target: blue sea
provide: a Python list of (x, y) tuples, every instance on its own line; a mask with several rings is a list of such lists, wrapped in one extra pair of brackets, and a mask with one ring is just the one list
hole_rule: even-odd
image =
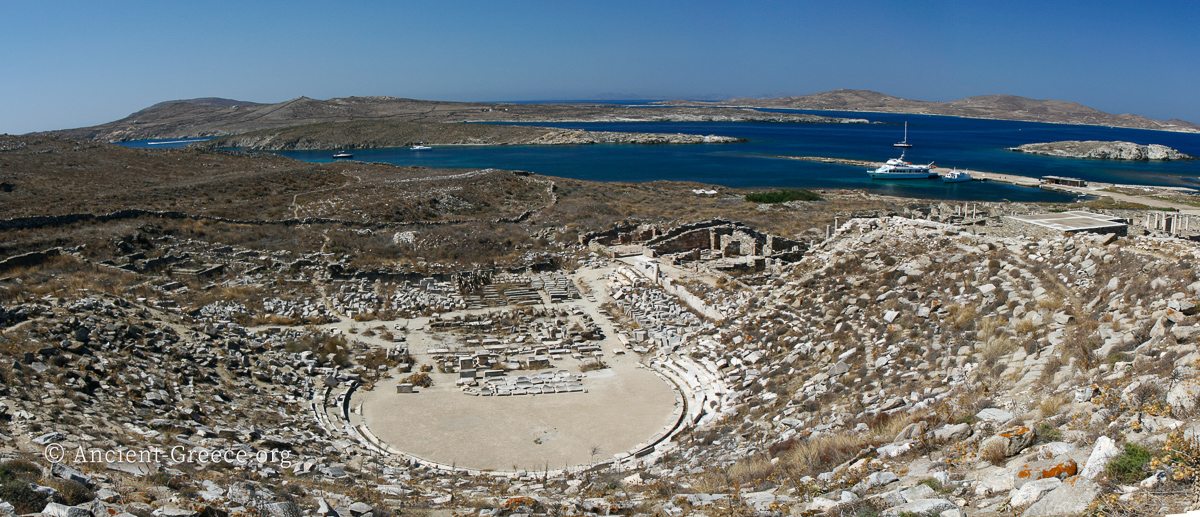
[[(1122, 140), (1145, 144), (1163, 144), (1193, 156), (1200, 156), (1200, 135), (1117, 128), (987, 120), (925, 115), (799, 111), (805, 113), (866, 119), (884, 124), (720, 123), (542, 123), (533, 125), (601, 131), (712, 134), (745, 138), (749, 142), (730, 144), (670, 145), (494, 146), (437, 146), (425, 152), (406, 149), (353, 150), (355, 160), (444, 168), (493, 168), (529, 171), (544, 175), (601, 181), (690, 181), (729, 187), (839, 188), (860, 189), (881, 194), (932, 199), (996, 201), (1070, 201), (1070, 196), (1028, 188), (988, 182), (945, 184), (936, 180), (873, 180), (859, 167), (780, 159), (775, 156), (814, 156), (881, 161), (901, 154), (892, 144), (903, 139), (903, 123), (908, 122), (908, 142), (915, 145), (906, 151), (906, 160), (915, 163), (933, 162), (940, 168), (959, 168), (1036, 177), (1054, 175), (1111, 183), (1200, 187), (1200, 161), (1170, 162), (1131, 162), (1073, 159), (1027, 155), (1003, 149), (1021, 144), (1062, 140)], [(285, 151), (278, 154), (312, 162), (331, 162), (331, 151)], [(141, 147), (173, 147), (179, 145), (140, 141), (125, 144)]]

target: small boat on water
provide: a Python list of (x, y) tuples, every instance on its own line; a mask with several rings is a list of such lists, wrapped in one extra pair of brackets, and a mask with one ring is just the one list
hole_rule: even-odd
[(932, 162), (927, 165), (914, 165), (908, 162), (904, 161), (904, 152), (902, 152), (901, 157), (890, 159), (883, 165), (876, 169), (867, 171), (872, 179), (919, 179), (936, 178), (940, 175), (933, 171), (935, 167)]
[(894, 147), (899, 148), (910, 148), (914, 146), (907, 142), (907, 122), (905, 122), (904, 139), (900, 142), (893, 144)]
[(332, 159), (348, 159), (353, 158), (353, 154), (349, 152), (345, 151), (340, 151), (332, 155)]
[(416, 142), (412, 147), (411, 145), (410, 150), (416, 151), (423, 150), (431, 150), (433, 147), (428, 146), (421, 142)]
[(951, 183), (972, 181), (974, 179), (968, 170), (958, 171), (956, 168), (951, 171), (941, 176), (942, 181), (946, 183)]

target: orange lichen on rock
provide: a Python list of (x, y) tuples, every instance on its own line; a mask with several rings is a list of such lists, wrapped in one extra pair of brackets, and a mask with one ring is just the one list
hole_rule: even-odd
[(1077, 463), (1073, 460), (1069, 460), (1058, 462), (1039, 462), (1023, 465), (1017, 472), (1017, 478), (1031, 481), (1055, 477), (1062, 479), (1077, 475), (1078, 467)]

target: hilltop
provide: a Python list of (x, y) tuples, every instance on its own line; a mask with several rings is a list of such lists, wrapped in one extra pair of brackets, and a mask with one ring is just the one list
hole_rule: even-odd
[(811, 95), (766, 99), (741, 98), (717, 103), (695, 103), (684, 101), (670, 101), (670, 105), (713, 105), (816, 110), (924, 114), (976, 118), (1066, 124), (1094, 125), (1181, 132), (1200, 132), (1200, 125), (1177, 119), (1160, 121), (1132, 114), (1111, 114), (1070, 101), (1040, 100), (1010, 95), (990, 95), (969, 97), (949, 102), (931, 102), (905, 99), (867, 90), (840, 89)]

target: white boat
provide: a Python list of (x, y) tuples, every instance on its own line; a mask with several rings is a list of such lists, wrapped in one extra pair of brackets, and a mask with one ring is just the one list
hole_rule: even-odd
[(332, 155), (332, 159), (348, 159), (353, 158), (353, 154), (349, 152), (345, 151), (340, 151)]
[(425, 145), (421, 142), (416, 142), (411, 148), (410, 146), (410, 150), (416, 151), (421, 150), (428, 150), (432, 149), (432, 147)]
[(948, 183), (965, 182), (974, 180), (973, 178), (968, 170), (958, 171), (956, 168), (951, 171), (941, 176), (942, 181)]
[(910, 148), (914, 145), (907, 143), (907, 122), (905, 122), (904, 139), (900, 142), (893, 144), (894, 147), (901, 148)]
[(927, 165), (914, 165), (905, 161), (903, 151), (900, 158), (889, 159), (885, 164), (874, 170), (867, 170), (872, 179), (918, 179), (935, 178), (939, 175), (932, 170), (934, 166), (932, 162)]

